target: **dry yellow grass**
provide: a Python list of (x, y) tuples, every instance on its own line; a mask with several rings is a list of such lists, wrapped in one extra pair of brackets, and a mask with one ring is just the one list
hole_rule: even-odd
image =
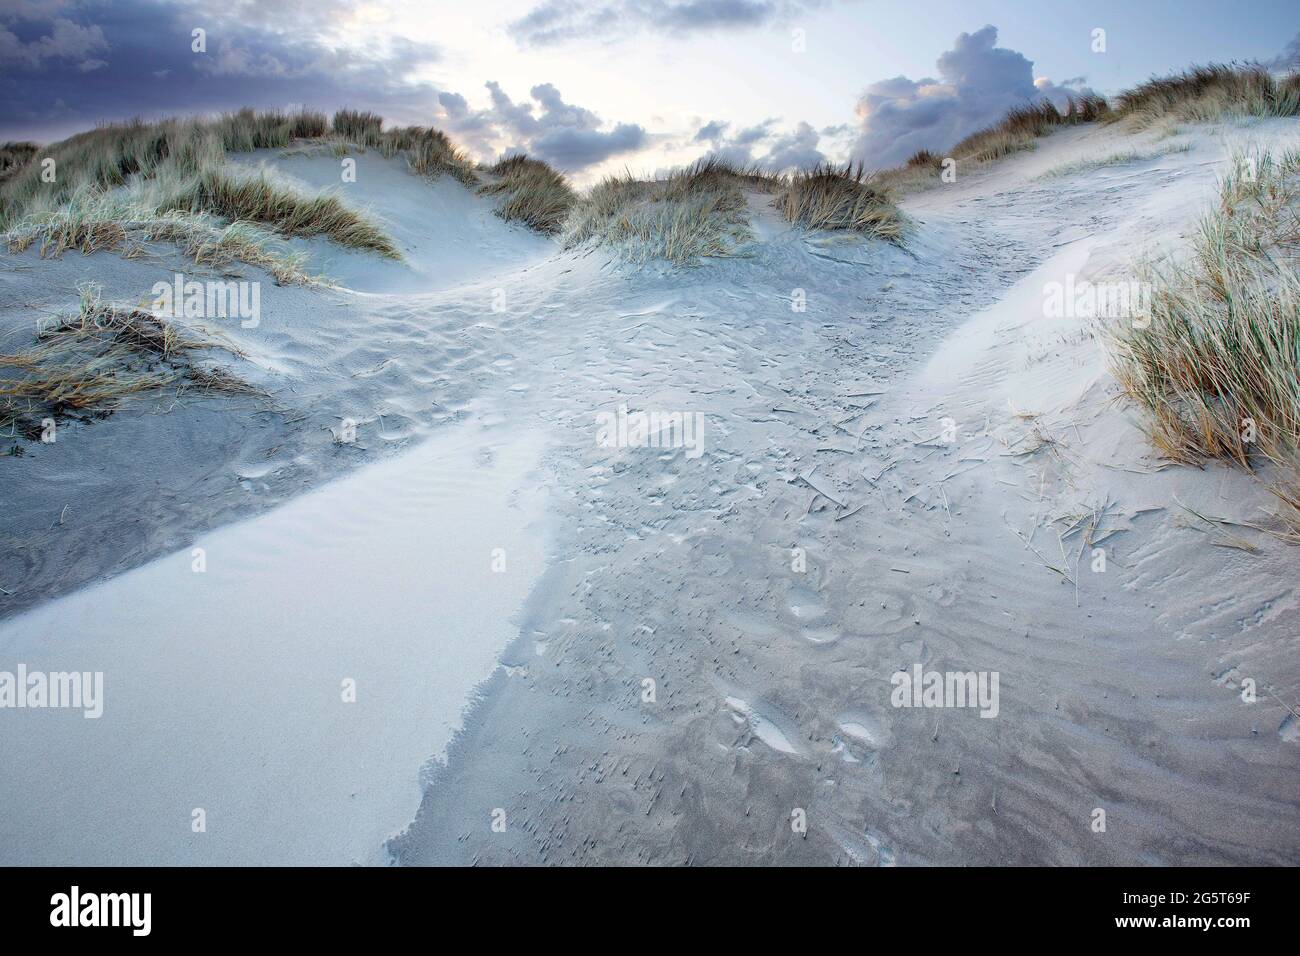
[(341, 245), (373, 251), (389, 258), (400, 259), (400, 253), (392, 241), (378, 226), (330, 193), (302, 194), (277, 182), (264, 172), (238, 174), (222, 169), (210, 169), (185, 180), (176, 188), (166, 191), (157, 208), (161, 213), (176, 210), (194, 213), (207, 213), (233, 221), (247, 221), (266, 225), (286, 236), (325, 236)]
[(1168, 77), (1152, 79), (1116, 97), (1110, 120), (1126, 119), (1139, 129), (1165, 118), (1195, 122), (1214, 121), (1226, 115), (1255, 116), (1300, 116), (1300, 75), (1293, 74), (1278, 80), (1265, 68), (1256, 64), (1211, 64), (1196, 67)]
[[(326, 135), (330, 127), (322, 113), (242, 110), (209, 122), (172, 120), (150, 124), (140, 121), (104, 126), (41, 149), (0, 183), (0, 225), (12, 247), (22, 248), (38, 235), (46, 255), (74, 247), (86, 252), (122, 248), (128, 235), (144, 230), (153, 239), (168, 241), (180, 235), (188, 252), (206, 244), (189, 240), (211, 226), (210, 217), (266, 225), (285, 235), (324, 235), (342, 244), (397, 257), (397, 249), (377, 225), (328, 194), (306, 195), (262, 176), (237, 175), (226, 166), (225, 153), (277, 147)], [(255, 253), (248, 261), (266, 266), (280, 254), (261, 241), (250, 243), (226, 243), (225, 251), (240, 257), (241, 252)], [(45, 159), (54, 161), (54, 182), (48, 182), (41, 176)], [(293, 273), (291, 261), (274, 265), (279, 274)], [(176, 212), (195, 216), (186, 227)]]
[(810, 170), (793, 174), (785, 180), (773, 203), (787, 221), (810, 228), (854, 231), (877, 238), (893, 241), (901, 240), (904, 230), (904, 219), (883, 188), (859, 166), (836, 167), (827, 163)]
[(412, 171), (430, 178), (436, 178), (444, 173), (450, 174), (468, 186), (478, 185), (479, 180), (472, 162), (442, 131), (433, 128), (414, 126), (383, 129), (383, 118), (374, 113), (340, 109), (333, 115), (332, 130), (337, 138), (334, 145), (354, 144), (363, 148), (375, 148), (386, 157), (401, 155), (405, 157)]
[(1221, 183), (1219, 202), (1202, 220), (1189, 260), (1145, 268), (1145, 276), (1152, 284), (1150, 321), (1111, 327), (1112, 369), (1129, 396), (1146, 410), (1150, 439), (1169, 459), (1193, 464), (1218, 457), (1253, 470), (1260, 462), (1270, 462), (1270, 481), (1292, 533), (1300, 533), (1300, 390), (1300, 162), (1300, 150), (1275, 156), (1266, 152), (1235, 155)]
[(564, 241), (567, 248), (590, 242), (615, 248), (628, 260), (641, 262), (659, 258), (682, 266), (703, 258), (729, 256), (752, 237), (747, 212), (746, 189), (770, 192), (776, 188), (776, 180), (752, 169), (740, 168), (710, 157), (659, 180), (637, 180), (629, 175), (608, 177), (575, 204), (565, 223)]
[(566, 219), (578, 198), (567, 179), (544, 162), (522, 155), (517, 155), (502, 160), (486, 169), (490, 180), (478, 189), (482, 194), (498, 196), (497, 214), (507, 221), (519, 221), (540, 233), (555, 234), (562, 230)]
[(240, 351), (219, 339), (180, 330), (164, 318), (142, 309), (118, 307), (102, 300), (98, 285), (86, 284), (80, 287), (80, 307), (75, 314), (58, 318), (38, 328), (33, 344), (0, 355), (0, 426), (32, 438), (40, 433), (42, 420), (82, 412), (101, 412), (113, 409), (127, 399), (186, 381), (201, 388), (235, 392), (256, 391), (225, 369), (196, 366), (189, 355), (197, 350), (219, 348), (238, 356)]
[(575, 203), (565, 222), (564, 241), (567, 247), (588, 243), (613, 247), (633, 262), (660, 259), (684, 265), (702, 258), (736, 256), (753, 236), (750, 220), (748, 194), (771, 196), (770, 202), (788, 222), (807, 228), (852, 230), (878, 238), (899, 240), (904, 223), (897, 209), (860, 169), (826, 166), (784, 177), (752, 167), (739, 167), (714, 157), (707, 157), (660, 180), (638, 180), (629, 175), (608, 177)]

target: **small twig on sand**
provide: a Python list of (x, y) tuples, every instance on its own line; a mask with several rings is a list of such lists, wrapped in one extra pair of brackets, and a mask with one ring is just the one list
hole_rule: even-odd
[(1300, 713), (1298, 713), (1275, 693), (1270, 689), (1266, 688), (1267, 692), (1294, 717), (1300, 721)]
[(1260, 550), (1256, 545), (1249, 541), (1225, 530), (1226, 526), (1233, 525), (1247, 527), (1245, 525), (1225, 519), (1208, 516), (1182, 503), (1175, 494), (1172, 498), (1181, 508), (1217, 530), (1222, 536), (1221, 540), (1211, 542), (1213, 546), (1228, 547), (1252, 553), (1256, 553)]
[(898, 464), (898, 460), (896, 460), (891, 462), (887, 465), (873, 478), (864, 474), (864, 477), (873, 484), (879, 481), (883, 474), (890, 470)]
[(1009, 530), (1021, 540), (1039, 559), (1046, 568), (1062, 576), (1063, 579), (1073, 584), (1075, 583), (1073, 578), (1064, 570), (1053, 565), (1046, 559), (1038, 549), (1029, 544), (1024, 535), (1017, 529), (1011, 526), (1009, 522), (1005, 522), (1005, 515), (1004, 522)]
[(799, 476), (800, 479), (811, 488), (834, 503), (841, 510), (845, 507), (844, 503), (824, 487), (824, 483), (819, 483), (812, 481), (818, 466), (814, 466), (811, 470), (806, 473)]
[(846, 513), (839, 514), (834, 518), (837, 522), (852, 516), (862, 510), (866, 503), (864, 503), (851, 510)]

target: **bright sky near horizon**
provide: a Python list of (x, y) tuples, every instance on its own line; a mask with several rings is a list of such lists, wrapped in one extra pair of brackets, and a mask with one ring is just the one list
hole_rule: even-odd
[[(51, 140), (105, 120), (297, 103), (328, 110), (344, 105), (373, 109), (394, 121), (440, 126), (482, 158), (525, 149), (583, 179), (626, 166), (644, 173), (680, 164), (711, 151), (776, 167), (856, 157), (875, 165), (893, 162), (920, 145), (941, 149), (1028, 98), (1089, 90), (1105, 93), (1200, 62), (1256, 59), (1276, 64), (1300, 29), (1300, 7), (1282, 0), (1039, 0), (568, 0), (478, 0), (472, 3), (395, 0), (0, 0), (0, 138)], [(193, 30), (202, 28), (205, 50), (194, 51)], [(1104, 50), (1096, 50), (1096, 29), (1105, 30)]]

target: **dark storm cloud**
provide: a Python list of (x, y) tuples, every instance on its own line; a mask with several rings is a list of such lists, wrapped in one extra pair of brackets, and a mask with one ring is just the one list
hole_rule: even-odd
[[(0, 7), (0, 137), (51, 138), (107, 120), (166, 114), (204, 112), (247, 106), (267, 107), (300, 104), (328, 109), (343, 105), (382, 109), (395, 120), (428, 122), (428, 109), (436, 102), (437, 91), (428, 84), (409, 81), (412, 71), (438, 58), (435, 48), (401, 39), (364, 52), (335, 49), (323, 42), (316, 31), (329, 15), (331, 4), (272, 3), (221, 5), (208, 12), (196, 4), (137, 0), (71, 3), (17, 3), (5, 0)], [(191, 30), (206, 29), (207, 53), (193, 53)]]
[(861, 126), (853, 155), (870, 166), (881, 167), (897, 164), (919, 149), (944, 150), (968, 135), (996, 122), (1011, 108), (1048, 97), (1062, 107), (1068, 95), (1089, 92), (1080, 77), (1058, 84), (1042, 79), (1035, 81), (1032, 62), (1019, 52), (996, 46), (997, 28), (988, 25), (977, 32), (959, 34), (952, 49), (942, 54), (937, 63), (939, 77), (914, 80), (900, 76), (868, 85), (856, 106)]
[(547, 46), (584, 38), (600, 38), (643, 31), (684, 34), (715, 29), (734, 29), (754, 27), (784, 19), (826, 5), (827, 0), (604, 0), (600, 2), (581, 2), (577, 0), (545, 0), (524, 16), (509, 25), (508, 31), (522, 46)]

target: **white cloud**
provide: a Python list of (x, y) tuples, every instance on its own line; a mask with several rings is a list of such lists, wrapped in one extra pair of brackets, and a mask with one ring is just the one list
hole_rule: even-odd
[(826, 155), (819, 147), (824, 131), (820, 132), (806, 122), (800, 121), (793, 130), (781, 132), (776, 129), (778, 120), (773, 118), (740, 130), (733, 135), (726, 135), (731, 125), (725, 121), (713, 120), (701, 126), (693, 136), (692, 142), (708, 144), (711, 148), (707, 154), (739, 166), (757, 165), (765, 169), (776, 172), (808, 168), (826, 160)]
[(733, 30), (764, 25), (826, 4), (827, 0), (601, 0), (545, 0), (506, 28), (519, 44), (526, 46), (547, 46), (584, 38), (597, 38), (648, 31), (671, 34), (681, 34), (712, 30)]
[(1045, 78), (1034, 79), (1032, 61), (1016, 51), (996, 46), (997, 30), (991, 25), (975, 32), (959, 34), (952, 49), (942, 54), (937, 61), (938, 78), (927, 77), (915, 81), (901, 75), (868, 85), (858, 102), (859, 136), (852, 154), (870, 167), (883, 167), (899, 163), (919, 149), (944, 150), (965, 137), (998, 121), (1009, 109), (1048, 97), (1062, 107), (1068, 94), (1088, 92), (1080, 77), (1058, 85)]
[(565, 101), (560, 91), (550, 83), (537, 84), (530, 91), (531, 101), (516, 102), (493, 80), (486, 84), (491, 100), (490, 109), (472, 110), (463, 96), (453, 92), (440, 92), (439, 102), (444, 114), (444, 127), (480, 155), (526, 152), (563, 170), (575, 172), (615, 156), (635, 151), (645, 146), (648, 136), (639, 124), (619, 123), (609, 126), (591, 110)]

